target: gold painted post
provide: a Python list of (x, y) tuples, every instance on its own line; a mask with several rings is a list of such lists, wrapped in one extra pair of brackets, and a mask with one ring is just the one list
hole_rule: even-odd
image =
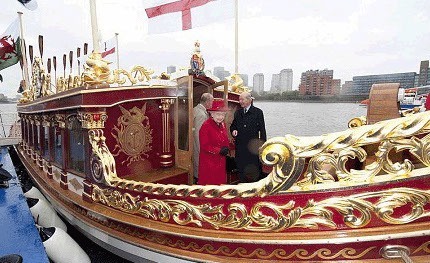
[(169, 167), (173, 166), (173, 157), (170, 145), (171, 137), (170, 119), (170, 115), (169, 110), (171, 105), (174, 104), (175, 100), (173, 99), (161, 99), (162, 119), (162, 152), (160, 158), (161, 158), (160, 163), (161, 167)]

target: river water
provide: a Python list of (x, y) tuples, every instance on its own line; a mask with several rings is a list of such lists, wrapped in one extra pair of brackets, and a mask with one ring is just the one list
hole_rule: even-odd
[[(361, 106), (357, 103), (317, 103), (295, 102), (283, 102), (261, 101), (257, 101), (253, 104), (263, 110), (265, 119), (267, 134), (268, 138), (290, 134), (298, 136), (314, 136), (332, 132), (341, 131), (347, 129), (348, 121), (355, 117), (366, 115), (366, 108)], [(0, 104), (0, 112), (4, 113), (11, 112), (16, 112), (16, 104)]]
[[(347, 129), (348, 121), (355, 117), (366, 115), (366, 108), (360, 106), (356, 103), (314, 103), (292, 102), (279, 102), (257, 101), (253, 104), (263, 110), (266, 124), (266, 129), (268, 138), (290, 134), (298, 136), (311, 136), (340, 131)], [(68, 231), (72, 238), (77, 241), (90, 257), (92, 262), (117, 263), (126, 263), (127, 261), (101, 248), (86, 238), (71, 226), (69, 226)], [(0, 113), (5, 113), (16, 112), (16, 104), (2, 104), (0, 107)]]
[(357, 103), (317, 103), (295, 102), (283, 102), (257, 101), (253, 104), (263, 110), (266, 126), (267, 137), (283, 136), (287, 134), (291, 134), (297, 136), (313, 136), (340, 131), (347, 129), (347, 124), (352, 118), (366, 115), (366, 108), (361, 106)]

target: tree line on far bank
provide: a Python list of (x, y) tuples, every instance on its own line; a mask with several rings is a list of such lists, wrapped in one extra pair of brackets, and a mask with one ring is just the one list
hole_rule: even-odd
[(257, 100), (278, 101), (295, 101), (318, 102), (360, 102), (368, 98), (368, 95), (325, 95), (321, 96), (309, 95), (300, 95), (298, 89), (293, 91), (288, 91), (281, 93), (270, 93), (265, 91), (261, 94), (253, 93), (253, 97)]

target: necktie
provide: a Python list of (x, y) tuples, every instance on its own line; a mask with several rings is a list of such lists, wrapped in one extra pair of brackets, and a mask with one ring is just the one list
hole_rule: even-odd
[(245, 115), (247, 112), (247, 108), (245, 108), (244, 111)]

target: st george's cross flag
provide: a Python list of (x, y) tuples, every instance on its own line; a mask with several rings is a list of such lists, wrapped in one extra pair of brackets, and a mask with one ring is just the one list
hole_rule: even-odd
[(25, 7), (30, 10), (35, 10), (38, 6), (37, 1), (35, 0), (18, 0), (18, 2), (19, 2)]
[(145, 11), (146, 11), (148, 19), (148, 34), (155, 34), (187, 30), (198, 27), (225, 20), (234, 17), (234, 0), (152, 0), (154, 1), (143, 0), (146, 7)]
[(18, 63), (21, 56), (20, 42), (19, 31), (19, 23), (18, 18), (6, 29), (4, 33), (0, 35), (0, 71), (17, 63)]
[(102, 43), (100, 50), (102, 58), (104, 58), (107, 56), (116, 52), (116, 38), (115, 36), (111, 38)]

